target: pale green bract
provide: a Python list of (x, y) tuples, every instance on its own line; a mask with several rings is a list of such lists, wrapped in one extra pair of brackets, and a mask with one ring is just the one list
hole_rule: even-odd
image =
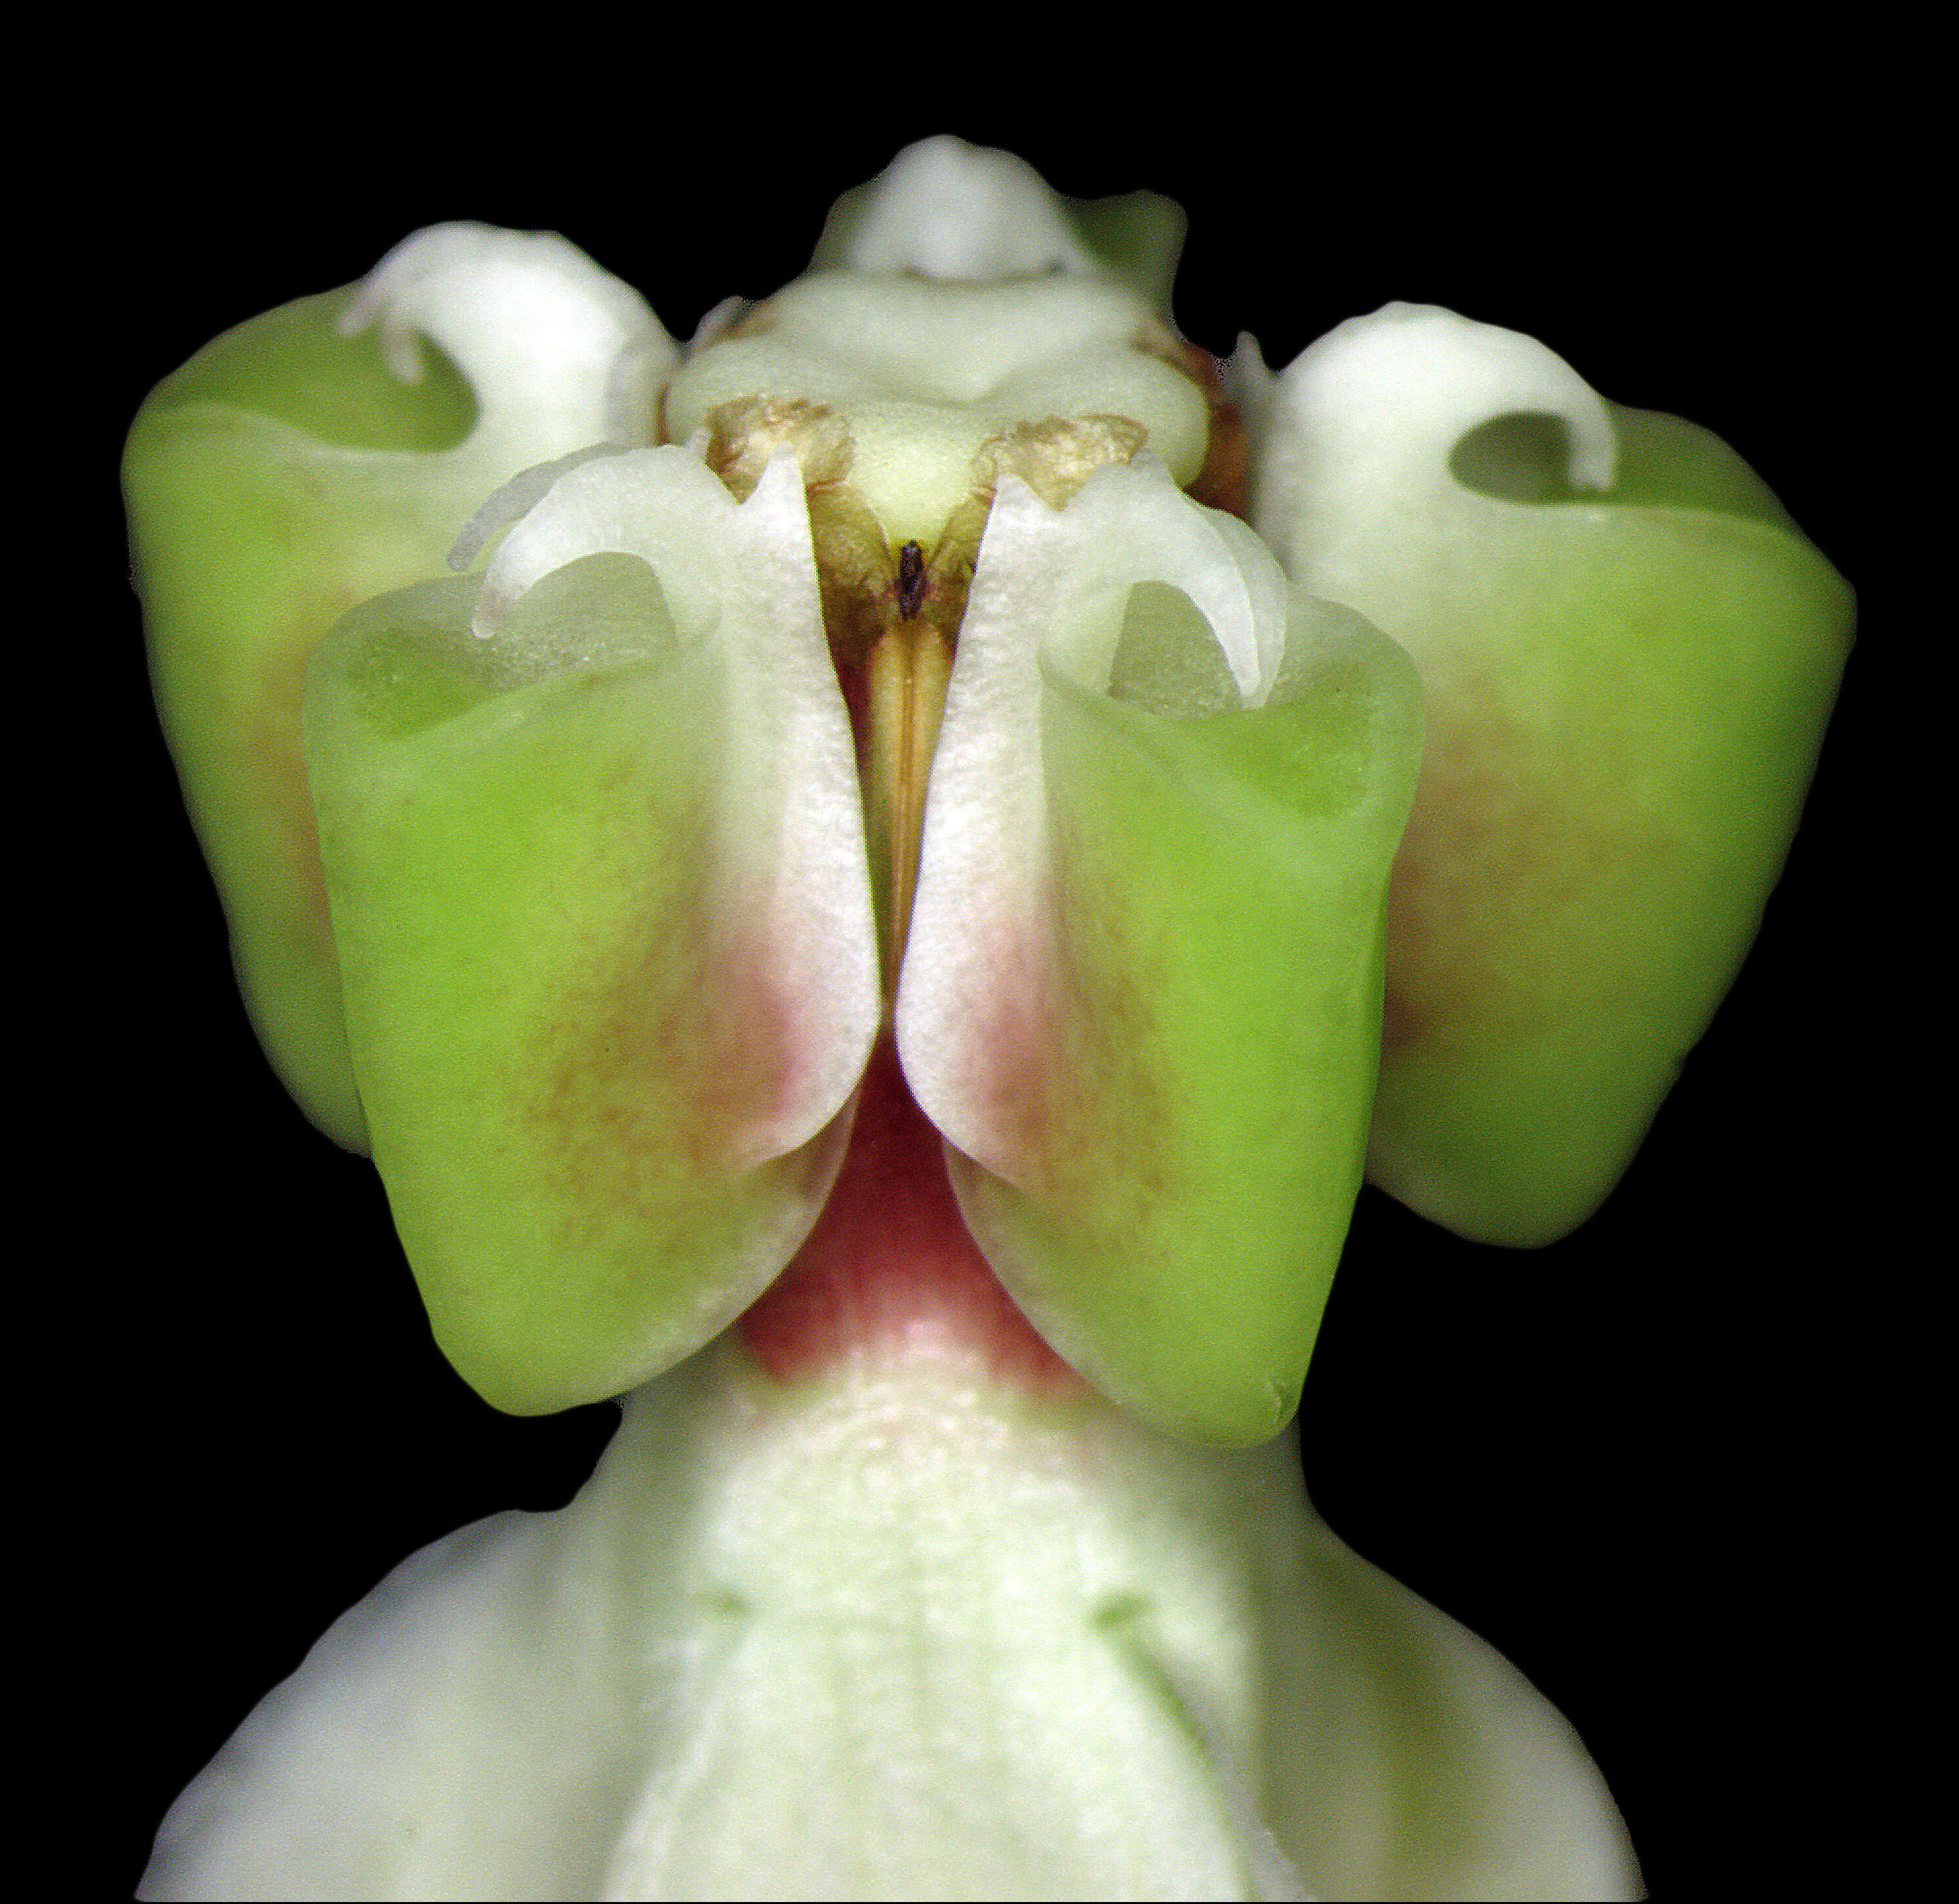
[[(1443, 312), (1400, 305), (1341, 327), (1275, 379), (1248, 341), (1211, 392), (1163, 322), (1181, 216), (1161, 199), (1065, 205), (1020, 160), (935, 140), (834, 211), (811, 275), (754, 314), (718, 313), (682, 360), (636, 296), (558, 240), (440, 227), (398, 246), (351, 299), (313, 300), (235, 332), (159, 389), (133, 431), (125, 474), (159, 696), (267, 1047), (316, 1122), (373, 1153), (440, 1343), (480, 1393), (521, 1413), (633, 1392), (598, 1474), (563, 1513), (484, 1522), (410, 1560), (335, 1627), (178, 1802), (142, 1893), (161, 1897), (1623, 1897), (1639, 1888), (1624, 1828), (1580, 1741), (1503, 1661), (1341, 1546), (1301, 1498), (1291, 1418), (1361, 1173), (1466, 1235), (1519, 1242), (1562, 1234), (1604, 1197), (1748, 944), (1799, 808), (1849, 628), (1849, 593), (1732, 453), (1686, 424), (1614, 409), (1541, 344)], [(987, 1267), (1078, 1383), (1005, 1367), (941, 1315), (785, 1373), (735, 1329), (820, 1223), (886, 1033)], [(942, 588), (959, 604), (896, 965), (832, 597), (890, 562), (892, 589)], [(388, 446), (308, 408), (332, 325), (379, 337), (376, 364), (338, 367)], [(1192, 500), (1228, 398), (1249, 426), (1248, 522)]]

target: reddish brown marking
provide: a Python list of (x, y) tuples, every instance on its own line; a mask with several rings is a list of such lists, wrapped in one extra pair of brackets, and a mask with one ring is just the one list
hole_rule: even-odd
[(1392, 1054), (1418, 1045), (1439, 1052), (1469, 1039), (1527, 1037), (1574, 1018), (1587, 1008), (1572, 992), (1574, 967), (1595, 990), (1612, 967), (1598, 947), (1613, 917), (1640, 918), (1667, 884), (1678, 846), (1665, 826), (1642, 815), (1636, 785), (1642, 768), (1637, 748), (1582, 714), (1545, 733), (1514, 718), (1500, 684), (1463, 673), (1430, 701), (1430, 723), (1414, 807), (1391, 873), (1387, 903), (1383, 1049)]
[[(770, 922), (729, 917), (715, 895), (716, 864), (702, 845), (710, 825), (698, 810), (662, 830), (622, 809), (613, 864), (618, 879), (643, 878), (646, 901), (602, 937), (570, 912), (551, 924), (566, 966), (582, 976), (565, 984), (555, 1015), (538, 1024), (536, 1054), (523, 1068), (539, 1084), (529, 1107), (541, 1147), (574, 1209), (637, 1211), (662, 1206), (672, 1193), (673, 1173), (647, 1166), (648, 1159), (680, 1160), (700, 1182), (722, 1182), (752, 1163), (753, 1133), (769, 1125), (800, 1088), (804, 1039), (768, 954)], [(632, 855), (653, 840), (662, 842), (640, 875), (630, 868)]]
[[(1013, 1160), (1012, 1180), (1049, 1210), (1112, 1209), (1118, 1185), (1145, 1205), (1164, 1192), (1163, 1133), (1170, 1123), (1153, 1055), (1161, 1049), (1149, 931), (1140, 925), (1103, 842), (1073, 817), (1056, 815), (1049, 841), (1053, 871), (1027, 925), (992, 932), (981, 966), (989, 980), (967, 1003), (975, 1026), (970, 1049), (984, 1055), (970, 1083), (992, 1143)], [(1126, 947), (1113, 961), (1097, 950)]]
[(831, 658), (851, 728), (860, 782), (863, 776), (868, 747), (868, 651), (857, 654), (839, 643), (833, 633), (829, 639)]
[(1249, 520), (1249, 434), (1239, 408), (1225, 392), (1221, 367), (1212, 354), (1187, 342), (1184, 347), (1192, 373), (1205, 392), (1211, 407), (1205, 462), (1187, 490), (1194, 501)]
[(1180, 341), (1186, 370), (1204, 391), (1214, 405), (1225, 401), (1223, 365), (1216, 355), (1202, 346), (1186, 339)]
[(779, 1381), (808, 1377), (846, 1359), (892, 1359), (913, 1348), (960, 1351), (980, 1360), (991, 1376), (1043, 1394), (1088, 1393), (1085, 1384), (1037, 1335), (994, 1277), (960, 1217), (945, 1166), (941, 1139), (913, 1100), (887, 1035), (880, 1039), (868, 1067), (843, 1167), (816, 1228), (779, 1280), (741, 1319), (738, 1328), (758, 1362)]
[[(1387, 1052), (1397, 1052), (1421, 1042), (1429, 1030), (1419, 1001), (1405, 988), (1399, 989), (1391, 982), (1384, 989), (1381, 1033), (1382, 1049)], [(1395, 941), (1398, 948), (1405, 941), (1399, 937)]]
[(262, 668), (259, 686), (239, 730), (239, 757), (246, 780), (257, 782), (261, 808), (272, 815), (283, 840), (294, 896), (303, 925), (325, 951), (332, 944), (329, 905), (315, 815), (303, 757), (301, 713), (302, 687), (310, 647), (304, 643), (289, 642), (270, 650)]
[(899, 570), (894, 588), (897, 613), (901, 619), (915, 619), (919, 611), (926, 585), (923, 553), (916, 541), (906, 541), (900, 550)]

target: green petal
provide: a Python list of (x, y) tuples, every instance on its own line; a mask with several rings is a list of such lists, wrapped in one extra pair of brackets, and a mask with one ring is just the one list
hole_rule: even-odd
[(500, 1407), (533, 1413), (618, 1393), (700, 1346), (773, 1280), (814, 1221), (840, 1159), (849, 1103), (877, 1026), (880, 1003), (861, 817), (848, 720), (825, 648), (801, 485), (792, 459), (779, 458), (742, 506), (678, 448), (586, 461), (564, 475), (504, 541), (484, 577), (384, 597), (348, 617), (322, 647), (308, 683), (307, 737), (356, 1074), (398, 1229), (440, 1344), (465, 1378)]
[(1358, 1182), (1380, 1025), (1380, 921), (1386, 872), (1413, 785), (1419, 741), (1419, 702), (1407, 659), (1357, 617), (1287, 592), (1273, 563), (1240, 525), (1189, 503), (1157, 468), (1103, 470), (1059, 513), (1004, 482), (980, 552), (929, 784), (919, 884), (896, 1009), (900, 1055), (920, 1106), (945, 1135), (961, 1210), (993, 1270), (1049, 1343), (1106, 1393), (1174, 1433), (1237, 1443), (1269, 1438), (1292, 1414)]
[(300, 752), (299, 696), (306, 655), (340, 614), (378, 592), (443, 573), (445, 554), (484, 496), (523, 467), (600, 440), (644, 441), (650, 426), (652, 384), (673, 351), (640, 300), (559, 238), (449, 225), (421, 233), (395, 249), (362, 286), (290, 304), (228, 332), (157, 388), (133, 425), (122, 468), (138, 585), (144, 601), (155, 693), (190, 809), (227, 909), (241, 988), (269, 1057), (310, 1118), (346, 1147), (365, 1149), (364, 1122), (348, 1065), (339, 983)]
[(1605, 405), (1561, 360), (1528, 338), (1425, 307), (1398, 306), (1338, 328), (1285, 372), (1275, 388), (1255, 519), (1300, 585), (1357, 608), (1408, 649), (1421, 674), (1430, 721), (1421, 783), (1395, 869), (1389, 914), (1386, 1042), (1369, 1169), (1374, 1179), (1424, 1214), (1482, 1241), (1541, 1243), (1583, 1221), (1614, 1185), (1746, 953), (1793, 832), (1849, 639), (1851, 592), (1733, 453), (1691, 424)]

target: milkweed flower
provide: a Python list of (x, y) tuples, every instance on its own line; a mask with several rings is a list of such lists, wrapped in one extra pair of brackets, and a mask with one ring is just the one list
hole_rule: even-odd
[(1570, 1729), (1503, 1661), (1341, 1547), (1299, 1496), (1291, 1420), (1362, 1173), (1465, 1236), (1526, 1243), (1563, 1234), (1606, 1195), (1746, 949), (1794, 825), (1850, 630), (1849, 592), (1738, 458), (1690, 424), (1608, 405), (1541, 344), (1435, 309), (1399, 305), (1341, 326), (1275, 377), (1249, 341), (1222, 367), (1180, 340), (1163, 309), (1179, 224), (1160, 201), (1069, 208), (1016, 160), (931, 141), (837, 206), (810, 274), (759, 306), (724, 308), (681, 352), (637, 296), (559, 240), (452, 225), (416, 234), (361, 284), (243, 326), (159, 388), (134, 429), (125, 474), (160, 706), (228, 908), (247, 1002), (294, 1094), (329, 1135), (373, 1154), (439, 1342), (479, 1393), (520, 1414), (625, 1395), (625, 1422), (590, 1485), (563, 1514), (492, 1520), (417, 1556), (344, 1620), (179, 1801), (146, 1896), (1628, 1896), (1637, 1879), (1612, 1803)]

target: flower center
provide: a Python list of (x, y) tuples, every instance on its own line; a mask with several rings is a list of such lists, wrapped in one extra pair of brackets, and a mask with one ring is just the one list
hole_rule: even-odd
[(1234, 482), (1242, 431), (1217, 391), (1214, 366), (1173, 337), (1133, 293), (1097, 278), (1045, 275), (983, 286), (852, 273), (806, 278), (699, 345), (661, 393), (661, 440), (691, 439), (735, 498), (745, 500), (776, 450), (792, 448), (803, 475), (828, 642), (856, 740), (887, 1021), (909, 926), (929, 771), (970, 582), (999, 480), (1017, 475), (1052, 507), (1062, 507), (1097, 467), (1130, 460), (1146, 447), (1200, 497)]

